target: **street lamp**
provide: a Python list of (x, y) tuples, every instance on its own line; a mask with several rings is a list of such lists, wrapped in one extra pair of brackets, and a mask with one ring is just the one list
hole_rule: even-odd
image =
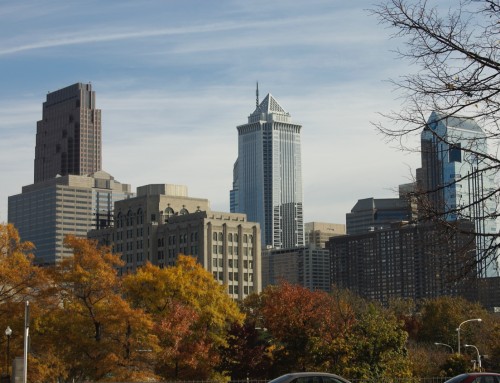
[(458, 354), (462, 353), (461, 352), (460, 345), (460, 329), (463, 324), (468, 322), (475, 321), (480, 322), (483, 320), (480, 318), (474, 318), (476, 319), (472, 319), (466, 320), (460, 323), (457, 329), (458, 337)]
[(5, 330), (5, 334), (7, 338), (7, 347), (6, 351), (7, 365), (6, 364), (7, 370), (7, 374), (9, 377), (10, 368), (9, 364), (10, 358), (10, 338), (12, 334), (12, 330), (9, 325), (7, 327)]
[(454, 351), (452, 347), (453, 346), (451, 346), (447, 344), (437, 342), (433, 343), (437, 346), (439, 345), (448, 347), (449, 349), (450, 347), (451, 353), (454, 353)]
[(466, 347), (470, 347), (475, 349), (477, 354), (477, 364), (480, 372), (481, 370), (481, 359), (480, 354), (478, 348), (474, 345), (465, 344), (464, 346)]

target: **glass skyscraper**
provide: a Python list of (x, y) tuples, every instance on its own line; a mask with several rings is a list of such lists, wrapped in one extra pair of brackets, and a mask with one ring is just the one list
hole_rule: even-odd
[(257, 92), (256, 110), (248, 117), (248, 123), (237, 127), (238, 133), (238, 157), (234, 165), (233, 178), (233, 188), (230, 193), (231, 212), (246, 213), (249, 221), (259, 222), (261, 227), (262, 246), (272, 248), (290, 248), (304, 245), (303, 200), (302, 191), (300, 125), (292, 123), (290, 114), (285, 111), (271, 94), (267, 95), (259, 105)]
[(465, 117), (449, 117), (433, 112), (429, 118), (427, 126), (423, 131), (421, 136), (422, 154), (422, 172), (420, 181), (434, 209), (438, 214), (442, 214), (447, 221), (469, 220), (474, 223), (476, 235), (476, 248), (478, 263), (478, 277), (491, 277), (498, 276), (498, 253), (492, 249), (496, 240), (497, 230), (497, 224), (495, 216), (496, 208), (496, 203), (494, 199), (494, 175), (487, 159), (487, 141), (486, 134), (473, 119)]

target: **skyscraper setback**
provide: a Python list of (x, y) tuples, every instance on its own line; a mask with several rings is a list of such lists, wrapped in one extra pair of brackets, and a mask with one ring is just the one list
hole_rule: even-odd
[(43, 104), (42, 119), (37, 124), (35, 156), (34, 184), (22, 187), (22, 194), (8, 196), (8, 221), (16, 226), (23, 240), (32, 241), (36, 247), (34, 251), (36, 263), (46, 265), (57, 263), (65, 257), (71, 255), (71, 251), (64, 248), (64, 236), (70, 234), (85, 237), (89, 230), (109, 227), (113, 225), (113, 210), (115, 201), (132, 197), (135, 194), (130, 191), (130, 185), (118, 182), (109, 174), (101, 170), (101, 111), (95, 108), (95, 95), (90, 84), (77, 83), (48, 94)]
[(233, 188), (230, 193), (231, 207), (231, 212), (237, 212), (246, 213), (249, 220), (259, 222), (261, 227), (262, 245), (277, 248), (289, 248), (304, 245), (303, 208), (301, 164), (301, 148), (300, 137), (301, 125), (292, 123), (290, 114), (285, 111), (271, 94), (267, 95), (259, 105), (257, 89), (257, 99), (255, 111), (248, 117), (248, 123), (237, 127), (238, 133), (238, 157), (234, 166), (233, 177)]
[(101, 116), (101, 111), (95, 107), (95, 94), (90, 84), (77, 83), (67, 87), (47, 94), (46, 100), (43, 104), (42, 120), (38, 121), (36, 138), (34, 183), (50, 179), (58, 175), (85, 175), (100, 171), (102, 167)]

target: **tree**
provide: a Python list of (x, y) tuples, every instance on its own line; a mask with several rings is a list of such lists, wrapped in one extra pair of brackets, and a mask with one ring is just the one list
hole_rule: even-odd
[(221, 361), (218, 367), (223, 374), (229, 373), (232, 380), (243, 380), (247, 379), (256, 380), (268, 380), (273, 377), (270, 374), (272, 370), (272, 353), (273, 347), (268, 337), (267, 329), (257, 328), (255, 322), (250, 320), (242, 324), (234, 323), (228, 334), (228, 345), (221, 348)]
[(449, 357), (441, 367), (440, 376), (447, 377), (457, 375), (465, 372), (472, 371), (470, 362), (468, 357), (463, 354), (454, 354)]
[[(497, 23), (500, 13), (500, 2), (496, 0), (463, 0), (455, 2), (448, 12), (426, 0), (386, 0), (371, 11), (382, 22), (395, 30), (393, 36), (404, 41), (404, 47), (397, 51), (400, 57), (408, 61), (416, 71), (391, 82), (402, 92), (404, 102), (402, 110), (385, 115), (392, 123), (376, 123), (377, 128), (389, 139), (399, 140), (404, 150), (413, 150), (406, 146), (407, 138), (426, 129), (426, 135), (434, 144), (421, 150), (426, 151), (445, 147), (450, 156), (456, 156), (453, 160), (468, 164), (470, 170), (454, 174), (452, 179), (444, 179), (439, 183), (426, 182), (424, 177), (415, 195), (419, 202), (420, 216), (425, 219), (431, 219), (452, 230), (464, 230), (449, 225), (451, 218), (469, 220), (477, 223), (473, 229), (478, 247), (475, 265), (480, 275), (484, 275), (487, 268), (489, 273), (496, 266), (498, 251), (497, 230), (483, 232), (479, 228), (480, 224), (498, 218), (500, 190), (497, 182), (481, 190), (470, 200), (462, 200), (457, 204), (446, 205), (443, 201), (443, 193), (458, 184), (465, 184), (479, 180), (494, 179), (500, 167), (500, 162), (495, 152), (500, 140), (500, 133), (498, 121), (500, 82), (500, 59), (498, 42), (500, 35)], [(434, 128), (438, 122), (453, 124), (463, 120), (466, 125), (472, 119), (483, 128), (484, 134), (462, 138), (462, 145), (457, 145), (457, 137), (446, 137)], [(486, 150), (483, 144), (486, 138), (494, 150)]]
[(12, 310), (11, 303), (17, 303), (30, 299), (39, 294), (44, 285), (44, 271), (33, 265), (34, 256), (31, 252), (35, 246), (30, 242), (22, 242), (17, 231), (13, 225), (9, 224), (6, 225), (0, 224), (0, 317), (5, 317), (12, 314)]
[[(14, 226), (10, 224), (0, 224), (0, 328), (4, 329), (8, 326), (13, 330), (10, 342), (10, 356), (22, 355), (24, 327), (24, 315), (25, 301), (41, 300), (50, 299), (45, 293), (46, 287), (48, 283), (45, 271), (34, 265), (32, 251), (34, 247), (31, 242), (23, 242)], [(34, 313), (38, 312), (38, 305), (33, 308)], [(6, 363), (1, 363), (0, 366), (4, 367)]]
[[(419, 341), (431, 344), (437, 342), (451, 345), (456, 353), (457, 351), (457, 328), (461, 322), (473, 318), (484, 318), (489, 315), (486, 310), (476, 303), (472, 303), (460, 297), (455, 297), (444, 296), (436, 298), (425, 300), (421, 303), (420, 312), (421, 327), (417, 336)], [(461, 328), (461, 337), (462, 343), (470, 343), (475, 344), (483, 327), (483, 323), (473, 322)]]
[(408, 377), (412, 374), (405, 346), (407, 335), (402, 322), (390, 311), (368, 302), (348, 291), (334, 288), (331, 294), (321, 291), (312, 291), (300, 286), (286, 283), (275, 286), (269, 286), (257, 297), (251, 296), (243, 303), (249, 305), (252, 321), (258, 321), (265, 330), (270, 347), (272, 360), (272, 377), (291, 371), (308, 371), (315, 370), (335, 373), (353, 379), (370, 379), (379, 380)]
[[(70, 381), (95, 380), (134, 381), (156, 378), (150, 366), (152, 357), (157, 347), (156, 337), (152, 333), (153, 323), (150, 317), (141, 310), (132, 308), (122, 297), (116, 266), (121, 265), (121, 260), (106, 247), (97, 247), (96, 242), (68, 235), (65, 240), (65, 244), (74, 254), (64, 259), (51, 270), (51, 288), (57, 299), (54, 305), (45, 308), (43, 314), (32, 318), (33, 331), (31, 352), (41, 378), (47, 375), (54, 379)], [(150, 352), (140, 352), (147, 348)]]
[(206, 271), (193, 257), (180, 255), (175, 266), (161, 269), (148, 263), (135, 273), (127, 276), (124, 280), (124, 292), (127, 299), (134, 307), (142, 309), (153, 316), (156, 323), (155, 332), (159, 339), (163, 350), (155, 370), (165, 378), (180, 379), (207, 379), (211, 377), (214, 368), (219, 361), (219, 349), (227, 344), (227, 334), (232, 324), (242, 322), (243, 316), (236, 304), (227, 294), (224, 287), (215, 280), (210, 272)]
[(353, 310), (346, 302), (337, 302), (324, 291), (313, 291), (298, 285), (293, 285), (285, 282), (279, 285), (266, 288), (262, 294), (260, 311), (259, 315), (262, 316), (262, 325), (269, 331), (274, 348), (273, 355), (275, 374), (283, 373), (292, 369), (296, 371), (321, 370), (325, 371), (340, 372), (341, 367), (350, 357), (350, 345), (345, 342), (345, 335), (349, 332), (355, 321)]
[(390, 381), (411, 377), (411, 372), (406, 345), (408, 335), (403, 327), (404, 323), (398, 320), (392, 312), (374, 303), (367, 303), (364, 309), (356, 314), (357, 319), (347, 338), (347, 342), (353, 346), (352, 359), (349, 364), (345, 367), (346, 375), (353, 379), (368, 379), (376, 381)]

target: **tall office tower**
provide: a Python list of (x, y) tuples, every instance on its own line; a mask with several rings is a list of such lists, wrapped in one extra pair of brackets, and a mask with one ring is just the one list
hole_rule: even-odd
[(100, 171), (102, 166), (101, 149), (101, 111), (95, 107), (95, 94), (90, 84), (78, 83), (47, 94), (46, 100), (43, 104), (42, 120), (38, 121), (36, 138), (34, 183), (53, 178), (59, 175), (85, 175)]
[(497, 230), (496, 220), (492, 213), (496, 211), (496, 203), (491, 196), (494, 189), (494, 174), (488, 170), (488, 163), (481, 154), (487, 154), (487, 141), (486, 134), (473, 119), (462, 117), (445, 117), (434, 111), (429, 118), (428, 122), (421, 135), (422, 168), (419, 174), (419, 183), (428, 196), (433, 208), (437, 214), (444, 214), (444, 218), (448, 221), (468, 220), (474, 223), (476, 234), (476, 241), (478, 268), (478, 277), (494, 277), (499, 275), (498, 258), (498, 253), (489, 251), (494, 243)]
[(88, 230), (105, 228), (113, 225), (113, 211), (114, 203), (118, 200), (133, 197), (129, 184), (122, 184), (105, 172), (101, 171), (90, 175), (81, 176), (71, 175), (54, 178), (23, 187), (22, 193), (8, 198), (8, 222), (14, 224), (23, 240), (33, 242), (36, 247), (34, 251), (35, 263), (42, 265), (52, 265), (73, 253), (64, 247), (64, 237), (69, 234), (86, 238)]
[(257, 98), (256, 109), (248, 118), (248, 123), (237, 127), (238, 133), (238, 157), (235, 163), (233, 175), (233, 189), (230, 194), (231, 206), (231, 212), (245, 213), (250, 221), (260, 222), (263, 246), (275, 248), (290, 248), (304, 245), (303, 208), (301, 165), (301, 152), (300, 135), (301, 125), (293, 124), (290, 116), (269, 93), (259, 105), (257, 87)]

